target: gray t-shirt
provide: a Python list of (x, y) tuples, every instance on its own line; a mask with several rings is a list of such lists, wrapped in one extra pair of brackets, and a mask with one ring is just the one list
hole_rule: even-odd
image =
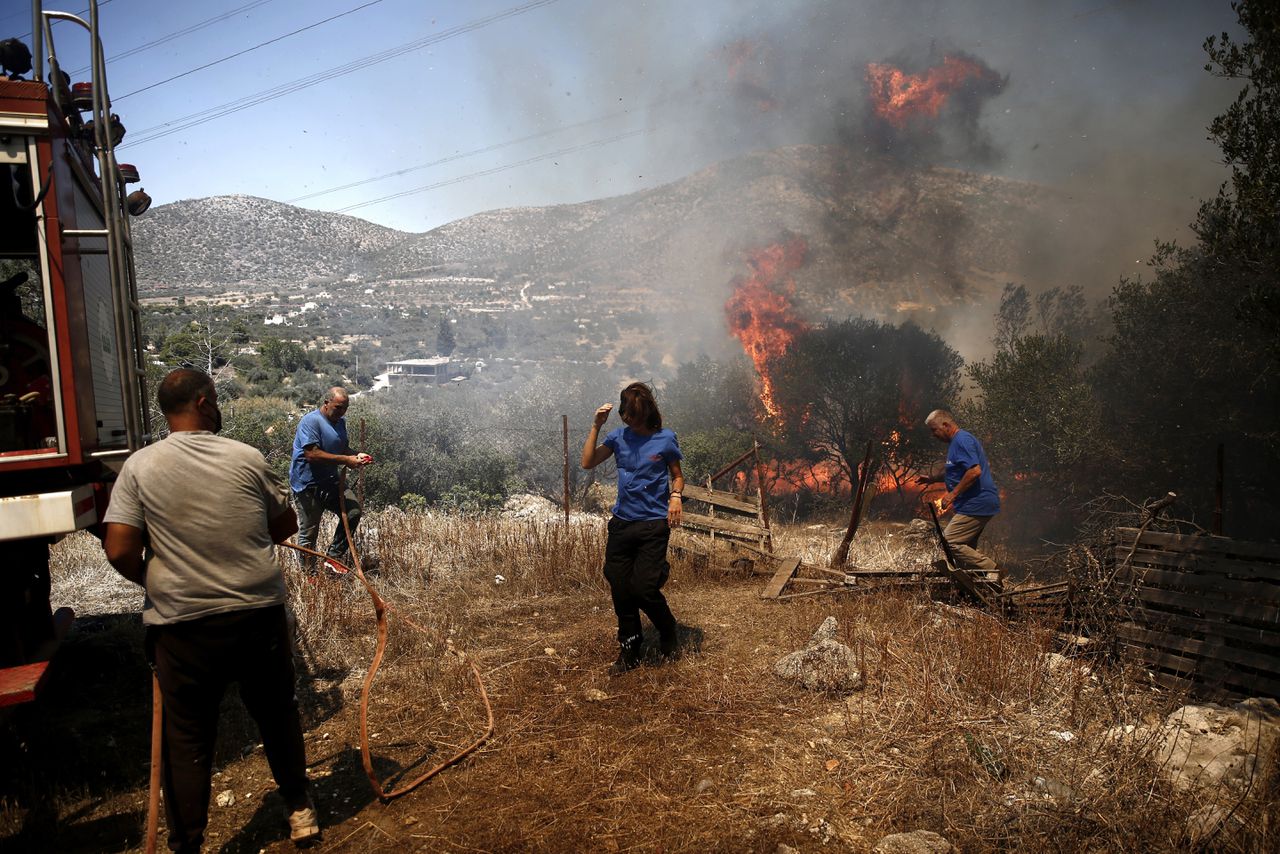
[(276, 563), (268, 523), (289, 508), (285, 485), (267, 466), (260, 452), (251, 446), (204, 431), (183, 431), (135, 452), (125, 463), (113, 490), (104, 521), (140, 528), (149, 539), (146, 561), (144, 623), (150, 625), (170, 624), (231, 611), (283, 604), (287, 596), (280, 568)]

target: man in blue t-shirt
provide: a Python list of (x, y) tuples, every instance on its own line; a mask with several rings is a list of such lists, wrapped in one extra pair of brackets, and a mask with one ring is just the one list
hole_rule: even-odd
[(984, 450), (978, 439), (958, 426), (953, 415), (949, 411), (938, 409), (927, 415), (925, 424), (935, 438), (949, 444), (943, 476), (920, 476), (916, 482), (924, 484), (943, 482), (949, 491), (940, 499), (941, 510), (954, 509), (955, 515), (943, 531), (943, 535), (960, 567), (969, 571), (998, 572), (998, 567), (994, 560), (976, 549), (978, 540), (989, 521), (1000, 509), (1000, 497)]
[(344, 417), (349, 405), (349, 396), (343, 387), (333, 387), (326, 392), (319, 407), (302, 418), (296, 430), (291, 459), (290, 482), (298, 518), (297, 545), (313, 549), (323, 513), (327, 510), (339, 516), (339, 524), (326, 555), (346, 563), (349, 543), (341, 522), (341, 505), (345, 504), (349, 526), (353, 534), (360, 520), (362, 509), (353, 490), (349, 488), (340, 494), (338, 466), (359, 467), (372, 463), (372, 457), (364, 452), (356, 453), (350, 448)]

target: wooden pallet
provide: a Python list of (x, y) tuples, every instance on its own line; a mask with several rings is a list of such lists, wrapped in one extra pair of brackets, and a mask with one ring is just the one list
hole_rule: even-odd
[(761, 502), (732, 492), (686, 484), (683, 495), (685, 509), (682, 515), (682, 526), (693, 532), (704, 534), (712, 540), (723, 538), (751, 545), (765, 552), (772, 551), (772, 533), (763, 513)]
[(1061, 622), (1069, 603), (1071, 591), (1070, 582), (1063, 581), (1049, 584), (1004, 591), (998, 595), (997, 600), (1006, 614), (1015, 617), (1051, 618)]
[(1116, 631), (1124, 657), (1147, 668), (1156, 682), (1171, 689), (1209, 697), (1280, 696), (1280, 546), (1231, 540), (1225, 537), (1176, 535), (1118, 528), (1115, 563), (1132, 596)]
[[(929, 587), (960, 584), (950, 573), (935, 564), (926, 569), (896, 570), (867, 570), (854, 567), (841, 571), (806, 563), (796, 557), (776, 559), (776, 569), (760, 594), (762, 599), (780, 600), (831, 593), (866, 593), (898, 587)], [(992, 574), (975, 577), (963, 572), (964, 579), (981, 591), (985, 601), (995, 600), (999, 592), (999, 580)]]

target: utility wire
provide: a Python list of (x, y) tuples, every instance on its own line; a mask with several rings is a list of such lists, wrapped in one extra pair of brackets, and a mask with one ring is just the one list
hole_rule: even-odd
[(649, 133), (652, 129), (641, 129), (561, 149), (516, 162), (503, 165), (399, 192), (371, 200), (342, 207), (332, 212), (343, 213), (413, 194), (432, 190), (512, 169), (591, 148), (598, 147)]
[(386, 61), (481, 28), (490, 24), (539, 8), (553, 4), (559, 0), (535, 0), (493, 15), (375, 54), (230, 102), (217, 106), (132, 134), (117, 149), (143, 144), (287, 95), (318, 84)]
[[(337, 192), (354, 188), (389, 178), (396, 177), (463, 159), (495, 151), (572, 130), (630, 115), (635, 111), (628, 109), (565, 125), (473, 150), (455, 153), (430, 162), (408, 167), (346, 184), (329, 188), (286, 200), (285, 203), (292, 204)], [(659, 102), (652, 102), (642, 109), (650, 109), (657, 106)]]
[(368, 0), (370, 1), (346, 11), (244, 49), (229, 55), (151, 84), (114, 98), (117, 102), (129, 97), (152, 89), (217, 65), (315, 28), (338, 19), (342, 18), (383, 2), (383, 0)]
[[(255, 1), (228, 11), (164, 36), (114, 55), (107, 58), (108, 64), (137, 54), (227, 19), (239, 13), (248, 11), (271, 2), (274, 0), (255, 0)], [(89, 70), (89, 65), (70, 72), (73, 77), (81, 74)]]
[[(23, 16), (30, 20), (30, 10), (28, 9), (26, 13), (15, 13), (4, 16), (3, 20)], [(77, 13), (77, 16), (82, 18), (90, 12), (89, 7)], [(99, 9), (113, 1), (111, 0), (101, 0), (97, 4)], [(17, 37), (20, 40), (25, 40), (33, 34), (29, 31)]]

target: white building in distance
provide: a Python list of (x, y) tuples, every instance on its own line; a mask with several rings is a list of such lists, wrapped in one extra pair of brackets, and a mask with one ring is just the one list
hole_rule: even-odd
[(403, 385), (407, 383), (441, 385), (451, 380), (450, 371), (451, 360), (446, 356), (438, 356), (430, 358), (393, 361), (386, 363), (388, 385)]

